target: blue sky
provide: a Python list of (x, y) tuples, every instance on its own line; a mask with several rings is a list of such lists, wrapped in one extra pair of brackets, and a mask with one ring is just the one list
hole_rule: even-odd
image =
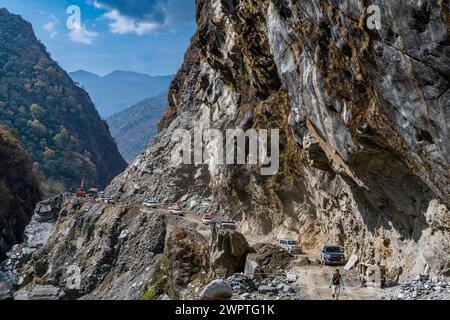
[[(175, 73), (182, 63), (184, 53), (195, 30), (195, 0), (0, 0), (0, 7), (6, 7), (11, 13), (19, 14), (24, 18), (31, 22), (38, 38), (44, 43), (54, 59), (68, 72), (82, 69), (102, 75), (117, 70), (127, 70), (146, 73), (154, 75), (163, 75)], [(80, 10), (80, 20), (76, 19), (76, 11), (66, 12), (70, 5), (76, 5)], [(68, 18), (71, 29), (67, 26)]]

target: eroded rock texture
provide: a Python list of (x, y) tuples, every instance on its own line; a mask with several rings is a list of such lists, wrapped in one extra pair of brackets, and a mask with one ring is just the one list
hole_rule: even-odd
[[(189, 207), (222, 213), (240, 221), (242, 231), (260, 236), (288, 235), (297, 237), (305, 249), (318, 249), (322, 242), (336, 242), (344, 245), (348, 253), (356, 253), (364, 259), (386, 264), (390, 273), (395, 273), (401, 265), (405, 274), (422, 269), (427, 262), (435, 273), (449, 274), (449, 212), (450, 198), (449, 175), (449, 79), (450, 75), (449, 10), (447, 1), (304, 1), (198, 0), (197, 5), (198, 30), (186, 55), (184, 64), (173, 82), (169, 93), (170, 107), (160, 123), (161, 131), (152, 145), (109, 187), (119, 198), (152, 199), (156, 201), (180, 201)], [(280, 170), (276, 176), (263, 177), (256, 166), (224, 166), (211, 161), (205, 165), (171, 165), (171, 153), (178, 143), (170, 138), (177, 128), (193, 130), (205, 109), (211, 110), (212, 128), (281, 128)], [(366, 26), (367, 9), (370, 4), (380, 5), (382, 29), (371, 30)]]
[(163, 252), (166, 233), (165, 218), (159, 214), (143, 214), (138, 208), (124, 204), (113, 205), (77, 199), (67, 195), (63, 195), (38, 204), (31, 223), (26, 227), (24, 243), (14, 246), (8, 253), (8, 259), (0, 265), (0, 285), (9, 289), (11, 295), (18, 300), (52, 299), (138, 299), (142, 293), (142, 287), (147, 280), (152, 278), (155, 263)]

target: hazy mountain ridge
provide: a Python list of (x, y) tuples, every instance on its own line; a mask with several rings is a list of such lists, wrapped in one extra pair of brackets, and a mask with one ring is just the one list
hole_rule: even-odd
[(121, 153), (125, 159), (129, 162), (133, 161), (139, 153), (143, 151), (145, 147), (153, 136), (157, 133), (157, 127), (159, 120), (165, 111), (168, 105), (167, 94), (167, 90), (154, 98), (149, 98), (114, 115), (106, 119), (110, 128), (111, 133), (116, 142)]
[(69, 73), (73, 80), (80, 84), (89, 93), (101, 116), (105, 118), (115, 114), (133, 105), (142, 101), (147, 98), (156, 96), (167, 89), (174, 75), (160, 76), (155, 76), (129, 71), (115, 71), (103, 77), (83, 70), (79, 70), (74, 72)]

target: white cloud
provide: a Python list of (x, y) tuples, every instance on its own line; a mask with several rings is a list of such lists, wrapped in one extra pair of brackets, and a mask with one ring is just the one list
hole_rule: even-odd
[(115, 9), (108, 12), (104, 15), (107, 18), (112, 21), (109, 25), (110, 31), (115, 34), (120, 34), (135, 33), (141, 35), (152, 32), (160, 28), (161, 26), (160, 24), (152, 22), (141, 21), (137, 21), (132, 18), (122, 15)]
[(138, 35), (142, 35), (154, 32), (171, 32), (178, 27), (188, 25), (195, 24), (195, 0), (147, 0), (143, 1), (125, 0), (89, 0), (89, 2), (94, 8), (102, 10), (105, 12), (102, 17), (109, 20), (109, 31), (115, 34), (125, 34), (134, 33)]
[(59, 25), (59, 21), (55, 16), (51, 15), (50, 17), (52, 20), (43, 25), (43, 30), (49, 33), (50, 38), (55, 38), (58, 33), (57, 28), (58, 23)]
[(105, 7), (104, 5), (95, 0), (93, 3), (94, 8), (99, 9), (104, 9)]
[(68, 35), (71, 41), (83, 44), (90, 45), (94, 43), (94, 39), (99, 36), (99, 33), (92, 31), (87, 30), (85, 27), (79, 25), (75, 25), (73, 30), (70, 31)]
[(53, 38), (59, 33), (55, 30), (56, 25), (55, 22), (51, 21), (47, 23), (43, 26), (43, 28), (44, 30), (49, 33), (50, 38), (54, 39)]

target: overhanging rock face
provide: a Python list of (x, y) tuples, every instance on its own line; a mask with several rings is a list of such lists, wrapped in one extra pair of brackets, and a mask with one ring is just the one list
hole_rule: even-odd
[[(347, 255), (356, 254), (360, 260), (386, 264), (388, 274), (395, 275), (401, 267), (405, 275), (423, 270), (427, 263), (433, 272), (449, 275), (450, 229), (449, 145), (450, 99), (449, 8), (445, 1), (374, 1), (381, 11), (381, 28), (371, 30), (365, 23), (369, 15), (364, 1), (302, 1), (198, 0), (197, 5), (198, 30), (186, 55), (184, 64), (172, 84), (169, 94), (170, 105), (160, 124), (161, 131), (153, 143), (109, 188), (120, 198), (127, 199), (179, 202), (200, 212), (217, 212), (240, 220), (241, 232), (267, 238), (281, 234), (299, 238), (301, 247), (311, 250), (318, 249), (323, 242), (333, 242), (344, 245)], [(262, 177), (257, 166), (223, 165), (211, 162), (201, 165), (172, 165), (171, 156), (176, 144), (171, 138), (176, 129), (193, 130), (206, 109), (210, 111), (212, 127), (224, 130), (229, 128), (280, 129), (280, 168), (276, 176)]]

